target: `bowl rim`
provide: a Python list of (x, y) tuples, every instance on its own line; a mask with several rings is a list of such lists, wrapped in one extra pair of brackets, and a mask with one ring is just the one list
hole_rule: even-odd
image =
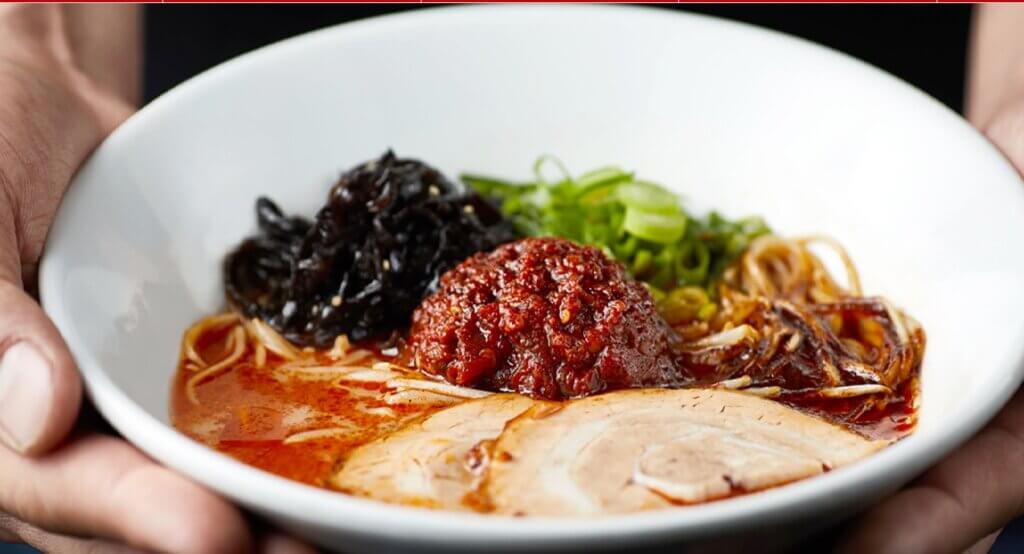
[[(337, 529), (356, 535), (466, 547), (499, 537), (508, 545), (542, 542), (550, 545), (579, 546), (580, 542), (614, 544), (628, 539), (632, 543), (678, 536), (699, 537), (753, 522), (763, 526), (843, 505), (842, 499), (857, 494), (870, 479), (894, 470), (916, 475), (973, 435), (1005, 404), (1024, 378), (1024, 348), (1009, 354), (1000, 365), (1008, 371), (994, 372), (988, 382), (994, 393), (965, 409), (965, 415), (940, 434), (915, 434), (858, 463), (779, 488), (697, 506), (608, 517), (579, 519), (539, 518), (521, 519), (429, 510), (382, 503), (304, 485), (243, 464), (190, 439), (148, 413), (116, 385), (76, 331), (75, 321), (66, 313), (61, 279), (67, 268), (59, 254), (74, 234), (64, 216), (83, 187), (72, 187), (52, 227), (40, 267), (41, 303), (62, 333), (77, 362), (89, 396), (106, 420), (129, 441), (163, 464), (248, 507), (305, 524)], [(930, 104), (935, 115), (974, 137), (978, 153), (1002, 164), (1009, 180), (1015, 179), (1024, 202), (1024, 184), (1002, 155), (953, 110), (898, 78), (836, 50), (778, 32), (711, 16), (646, 7), (592, 6), (472, 6), (440, 7), (378, 16), (323, 28), (253, 50), (196, 75), (141, 108), (107, 138), (96, 151), (111, 151), (147, 129), (147, 122), (232, 75), (295, 50), (312, 47), (318, 41), (344, 31), (353, 42), (374, 34), (385, 36), (403, 25), (426, 25), (436, 19), (490, 17), (539, 11), (560, 15), (572, 11), (574, 17), (612, 13), (621, 18), (687, 18), (706, 27), (726, 27), (760, 35), (763, 39), (783, 42), (828, 53), (849, 72), (858, 72), (900, 95), (915, 95), (921, 104)], [(1024, 321), (1017, 330), (1018, 344), (1024, 345)], [(380, 521), (402, 521), (402, 526), (380, 525)]]

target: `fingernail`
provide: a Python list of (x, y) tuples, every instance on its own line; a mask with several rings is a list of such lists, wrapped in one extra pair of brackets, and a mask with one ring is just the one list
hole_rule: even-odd
[(44, 429), (49, 407), (51, 388), (51, 368), (49, 363), (34, 346), (26, 342), (18, 342), (7, 349), (0, 358), (0, 439), (12, 449), (22, 452), (28, 449), (38, 441)]

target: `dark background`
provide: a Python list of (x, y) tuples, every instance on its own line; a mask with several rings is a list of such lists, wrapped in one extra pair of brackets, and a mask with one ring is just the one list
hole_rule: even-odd
[[(919, 87), (959, 111), (963, 98), (964, 67), (971, 7), (956, 5), (893, 6), (795, 5), (689, 5), (684, 7), (664, 6), (660, 9), (691, 11), (742, 21), (796, 35), (845, 52), (879, 67)], [(204, 69), (259, 46), (314, 29), (355, 19), (413, 9), (437, 9), (414, 5), (392, 6), (368, 5), (342, 6), (300, 5), (199, 6), (156, 5), (147, 10), (146, 34), (148, 39), (145, 98), (150, 99)]]
[[(962, 110), (966, 53), (971, 13), (970, 6), (944, 5), (855, 6), (839, 5), (813, 6), (691, 5), (662, 7), (712, 15), (742, 21), (796, 35), (850, 54), (910, 82), (957, 111)], [(146, 9), (146, 37), (145, 100), (150, 100), (184, 80), (214, 65), (257, 47), (310, 30), (355, 19), (413, 9), (432, 9), (413, 5), (395, 6), (356, 5), (352, 6), (301, 5), (297, 6), (265, 6), (153, 5)], [(993, 551), (1000, 554), (1024, 551), (1024, 524), (1017, 523), (1005, 531)], [(0, 546), (0, 554), (21, 553), (21, 548)]]

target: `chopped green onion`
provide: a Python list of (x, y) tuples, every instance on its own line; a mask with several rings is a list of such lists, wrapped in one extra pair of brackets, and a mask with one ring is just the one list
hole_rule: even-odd
[(599, 182), (618, 179), (622, 177), (630, 178), (633, 175), (616, 167), (609, 166), (589, 171), (576, 178), (576, 182), (579, 186), (584, 187), (588, 186), (594, 183)]
[(687, 264), (686, 256), (681, 256), (677, 261), (677, 276), (680, 282), (683, 282), (689, 285), (699, 285), (705, 282), (710, 263), (710, 254), (706, 246), (701, 242), (698, 241), (688, 244), (693, 247), (686, 254), (691, 254), (695, 259), (695, 264), (691, 266)]
[[(547, 155), (543, 155), (536, 160), (533, 167), (533, 172), (538, 184), (544, 186), (550, 186), (562, 182), (572, 182), (571, 175), (567, 169), (561, 161), (553, 156)], [(557, 181), (553, 182), (546, 180), (543, 174), (545, 165), (554, 165), (557, 170), (562, 173), (563, 177), (561, 181)]]
[(656, 287), (645, 282), (644, 284), (650, 292), (655, 302), (659, 303), (667, 297), (666, 293)]
[(642, 239), (661, 244), (670, 244), (675, 242), (683, 235), (686, 225), (686, 216), (681, 213), (671, 214), (652, 213), (631, 207), (627, 207), (623, 228), (628, 232)]
[(650, 251), (645, 249), (640, 249), (636, 254), (632, 261), (632, 264), (630, 268), (631, 272), (634, 276), (640, 276), (646, 273), (651, 267), (653, 257)]
[(681, 213), (677, 197), (659, 186), (647, 182), (635, 181), (616, 188), (617, 198), (628, 208), (632, 208), (649, 212), (667, 214), (674, 214)]
[[(711, 299), (717, 295), (717, 282), (726, 268), (742, 255), (754, 238), (769, 233), (770, 229), (759, 216), (733, 221), (713, 212), (702, 218), (693, 218), (683, 210), (678, 196), (658, 184), (635, 179), (633, 173), (611, 166), (588, 172), (575, 179), (557, 159), (544, 155), (534, 165), (534, 182), (518, 183), (476, 175), (465, 175), (461, 178), (467, 186), (496, 201), (521, 236), (556, 236), (595, 246), (622, 263), (633, 276), (646, 284), (660, 305), (672, 304), (675, 316), (706, 320), (714, 315), (715, 305)], [(679, 298), (670, 302), (669, 298), (678, 288), (706, 290), (706, 299), (687, 303), (685, 309), (678, 307)]]
[(697, 314), (697, 318), (702, 321), (709, 321), (717, 312), (717, 304), (710, 302), (700, 308)]
[[(630, 236), (625, 240), (613, 246), (613, 250), (615, 254), (615, 258), (621, 261), (629, 260), (629, 259), (634, 258), (634, 253), (638, 258), (641, 254), (637, 251), (639, 244), (639, 240), (634, 236)], [(647, 251), (645, 255), (650, 256), (650, 251)]]
[(466, 185), (473, 189), (481, 195), (501, 198), (505, 198), (511, 196), (518, 196), (525, 192), (533, 189), (534, 185), (526, 183), (524, 184), (517, 184), (480, 176), (464, 174), (460, 177)]

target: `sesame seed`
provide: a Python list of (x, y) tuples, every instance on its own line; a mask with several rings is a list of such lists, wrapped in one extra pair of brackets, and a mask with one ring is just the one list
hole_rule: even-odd
[(463, 211), (468, 214), (471, 214), (475, 212), (475, 210), (473, 206), (468, 204), (464, 206)]
[(389, 260), (386, 259), (382, 261), (382, 267), (384, 271), (390, 271), (390, 267), (391, 267)]
[(336, 308), (340, 306), (342, 306), (341, 305), (343, 301), (340, 295), (336, 295), (331, 298), (331, 305)]
[(430, 185), (428, 188), (429, 194), (433, 196), (437, 196), (440, 195), (440, 189), (435, 185)]

